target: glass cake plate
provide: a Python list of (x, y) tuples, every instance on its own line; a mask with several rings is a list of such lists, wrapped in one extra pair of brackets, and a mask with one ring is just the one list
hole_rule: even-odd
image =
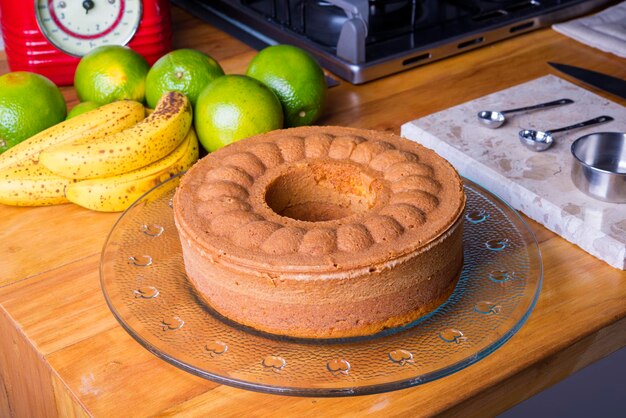
[(113, 228), (103, 248), (100, 268), (102, 288), (108, 305), (119, 322), (138, 342), (157, 356), (193, 374), (221, 383), (252, 390), (290, 395), (313, 396), (344, 396), (377, 393), (409, 387), (437, 379), (467, 367), (493, 352), (513, 336), (528, 317), (539, 295), (542, 279), (542, 264), (538, 246), (532, 233), (519, 215), (503, 201), (475, 183), (464, 179), (467, 202), (464, 237), (464, 268), (455, 291), (447, 301), (431, 314), (408, 326), (369, 337), (328, 341), (293, 339), (264, 334), (226, 320), (203, 303), (186, 278), (178, 235), (174, 223), (171, 199), (180, 179), (176, 177), (158, 186), (134, 203), (120, 218)]

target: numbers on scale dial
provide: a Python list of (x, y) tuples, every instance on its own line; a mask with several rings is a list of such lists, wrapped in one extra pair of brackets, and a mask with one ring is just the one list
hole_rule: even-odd
[(36, 0), (36, 15), (39, 26), (45, 37), (56, 47), (68, 54), (81, 57), (94, 48), (103, 45), (126, 45), (133, 37), (137, 29), (142, 13), (142, 0)]

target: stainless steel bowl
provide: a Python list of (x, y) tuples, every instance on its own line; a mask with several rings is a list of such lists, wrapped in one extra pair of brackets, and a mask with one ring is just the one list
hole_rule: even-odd
[(586, 135), (574, 141), (571, 147), (571, 151), (574, 158), (571, 175), (572, 180), (578, 189), (590, 196), (603, 201), (615, 203), (626, 203), (626, 133), (612, 132), (603, 132)]

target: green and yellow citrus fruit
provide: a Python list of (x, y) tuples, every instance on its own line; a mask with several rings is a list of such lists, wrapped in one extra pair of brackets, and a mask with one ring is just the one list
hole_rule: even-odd
[(146, 83), (146, 99), (148, 106), (154, 108), (162, 95), (169, 91), (177, 91), (186, 95), (195, 107), (199, 95), (203, 88), (216, 78), (222, 76), (224, 72), (218, 62), (211, 57), (201, 52), (190, 49), (179, 49), (166, 54), (155, 63), (147, 74)]
[(216, 79), (205, 87), (198, 99), (194, 114), (194, 124), (200, 142), (207, 151), (214, 151), (235, 141), (254, 135), (282, 128), (283, 122), (283, 115), (281, 105), (275, 94), (267, 87), (255, 79), (241, 75), (226, 75)]
[(143, 102), (145, 97), (145, 79), (150, 68), (148, 63), (141, 55), (127, 47), (115, 45), (97, 47), (81, 59), (76, 69), (74, 80), (74, 85), (80, 101), (94, 101), (101, 104), (109, 103), (117, 100), (128, 99)]
[(28, 72), (12, 72), (0, 76), (0, 154), (20, 142), (47, 128), (64, 120), (66, 115), (66, 106), (64, 98), (57, 86), (44, 76)]
[(68, 113), (66, 119), (70, 119), (79, 115), (83, 113), (86, 113), (92, 110), (94, 110), (101, 106), (99, 103), (91, 101), (85, 101), (87, 102), (82, 102), (74, 106)]
[(308, 125), (316, 121), (321, 114), (326, 100), (327, 85), (324, 74), (319, 64), (308, 53), (301, 49), (290, 45), (274, 45), (260, 51), (249, 64), (246, 74), (260, 81), (271, 89), (278, 97), (281, 102), (285, 116), (285, 126), (290, 127)]

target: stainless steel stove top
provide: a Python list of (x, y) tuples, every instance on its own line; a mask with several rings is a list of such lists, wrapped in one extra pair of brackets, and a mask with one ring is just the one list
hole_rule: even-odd
[(405, 0), (238, 0), (234, 1), (206, 0), (173, 0), (175, 4), (212, 23), (257, 48), (276, 43), (288, 43), (304, 48), (317, 57), (324, 67), (351, 83), (358, 84), (470, 50), (592, 11), (611, 2), (604, 0), (456, 0), (433, 1)]

